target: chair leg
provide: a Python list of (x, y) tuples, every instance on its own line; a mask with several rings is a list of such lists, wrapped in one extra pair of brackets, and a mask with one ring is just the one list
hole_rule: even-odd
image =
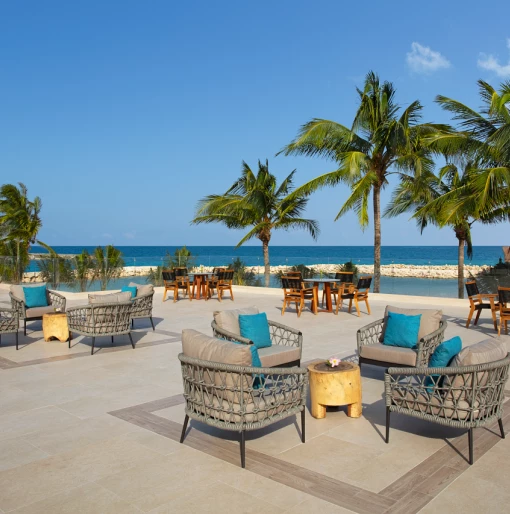
[(155, 328), (152, 316), (149, 317), (153, 330), (154, 332), (155, 330)]
[(245, 466), (245, 430), (242, 430), (241, 433), (240, 449), (241, 457), (241, 465), (244, 470)]
[(470, 428), (468, 432), (469, 453), (469, 464), (472, 465), (474, 461), (473, 454), (473, 428)]
[(475, 307), (471, 307), (469, 312), (466, 324), (466, 328), (469, 328), (470, 323), (475, 309), (473, 308)]
[(189, 419), (189, 417), (186, 413), (181, 435), (180, 442), (182, 444), (185, 438), (187, 427)]
[(365, 300), (366, 305), (367, 309), (368, 315), (371, 315), (371, 312), (368, 300), (368, 296)]
[(298, 316), (299, 317), (300, 317), (304, 304), (304, 299), (303, 297), (299, 303)]
[(284, 300), (282, 308), (281, 314), (283, 317), (287, 304), (287, 302), (285, 298), (284, 299)]
[(481, 310), (482, 309), (478, 310), (475, 318), (474, 325), (476, 326), (478, 322), (481, 312)]
[(161, 301), (165, 302), (167, 295), (167, 291), (168, 291), (165, 287), (163, 298), (163, 300)]
[(131, 327), (134, 328), (134, 319), (132, 319), (131, 322)]
[(390, 416), (391, 412), (389, 407), (387, 405), (386, 410), (386, 442), (388, 445), (389, 441), (390, 425)]
[(25, 337), (27, 335), (26, 332), (26, 317), (24, 320), (24, 333)]
[(497, 323), (496, 310), (491, 308), (491, 312), (493, 320), (494, 329), (497, 330)]
[(111, 343), (113, 346), (114, 342), (114, 336), (111, 336)]
[(358, 317), (360, 317), (361, 313), (360, 312), (359, 303), (357, 299), (358, 298), (354, 298), (354, 302)]
[(301, 412), (301, 437), (302, 443), (305, 443), (305, 407), (303, 407), (303, 409)]
[(234, 297), (231, 285), (229, 289), (230, 290), (231, 298), (232, 301), (234, 301)]
[(498, 419), (498, 422), (501, 434), (501, 438), (504, 439), (505, 439), (505, 435), (502, 418)]
[(92, 337), (92, 345), (91, 350), (91, 354), (92, 356), (94, 352), (95, 338), (96, 337)]
[(135, 346), (131, 333), (128, 333), (129, 339), (130, 337), (131, 344), (133, 349), (135, 349)]
[(351, 313), (353, 300), (351, 299), (350, 298), (348, 311), (349, 315)]
[(20, 349), (19, 348), (18, 333), (17, 331), (15, 335), (16, 341), (16, 350)]

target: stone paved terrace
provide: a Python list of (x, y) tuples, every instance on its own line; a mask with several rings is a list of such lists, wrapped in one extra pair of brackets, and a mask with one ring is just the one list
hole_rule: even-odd
[[(65, 343), (43, 341), (40, 322), (29, 323), (28, 337), (20, 336), (21, 348), (16, 352), (12, 336), (4, 336), (0, 350), (0, 512), (33, 513), (186, 513), (263, 512), (316, 513), (509, 512), (510, 438), (501, 441), (496, 430), (475, 429), (475, 465), (467, 465), (467, 437), (464, 432), (397, 415), (392, 417), (392, 440), (388, 446), (384, 441), (383, 369), (368, 367), (363, 371), (363, 418), (348, 419), (345, 408), (328, 410), (326, 419), (316, 420), (307, 412), (307, 442), (303, 445), (293, 418), (247, 436), (247, 470), (240, 469), (238, 441), (233, 434), (222, 440), (216, 431), (193, 423), (184, 445), (177, 443), (184, 415), (179, 359), (181, 329), (194, 328), (209, 334), (213, 310), (256, 305), (270, 317), (302, 330), (304, 337), (303, 361), (336, 356), (343, 358), (354, 355), (357, 328), (382, 317), (385, 305), (441, 307), (448, 322), (447, 337), (460, 334), (465, 345), (496, 336), (489, 313), (484, 313), (478, 328), (464, 329), (468, 308), (466, 301), (371, 294), (372, 315), (312, 313), (307, 309), (299, 319), (292, 310), (280, 317), (281, 291), (237, 287), (235, 302), (199, 301), (162, 302), (162, 290), (155, 292), (155, 333), (146, 321), (138, 321), (133, 335), (138, 347), (133, 351), (127, 338), (118, 338), (114, 348), (106, 337), (95, 355), (90, 357), (90, 341), (76, 338), (70, 351)], [(86, 303), (86, 294), (67, 294), (69, 306)], [(8, 287), (0, 284), (0, 303), (8, 302)], [(510, 409), (504, 420), (510, 431)], [(509, 344), (510, 336), (501, 336)]]

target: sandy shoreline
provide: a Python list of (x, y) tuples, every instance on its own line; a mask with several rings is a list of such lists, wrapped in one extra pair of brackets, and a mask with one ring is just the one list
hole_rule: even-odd
[[(439, 279), (457, 279), (457, 265), (423, 265), (391, 264), (391, 265), (381, 265), (381, 275), (387, 277), (397, 277)], [(146, 276), (150, 269), (155, 269), (155, 266), (125, 266), (120, 277), (125, 277)], [(492, 267), (485, 265), (481, 266), (477, 265), (465, 265), (464, 273), (464, 277), (468, 278), (472, 276), (477, 276), (488, 272)], [(331, 274), (335, 273), (338, 269), (338, 265), (322, 264), (308, 265), (319, 272)], [(373, 265), (357, 265), (358, 269), (361, 274), (373, 274)], [(257, 274), (264, 274), (264, 266), (247, 266), (246, 269)], [(280, 272), (284, 272), (291, 268), (286, 266), (271, 266), (271, 274), (276, 274)], [(37, 281), (39, 272), (27, 272), (25, 275), (25, 280), (30, 281)], [(209, 266), (193, 268), (189, 272), (196, 271), (212, 272), (213, 267)]]

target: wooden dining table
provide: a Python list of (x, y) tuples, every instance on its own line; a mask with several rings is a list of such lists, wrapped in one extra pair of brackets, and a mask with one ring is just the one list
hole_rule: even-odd
[(210, 272), (195, 272), (187, 274), (189, 277), (193, 277), (193, 282), (194, 288), (196, 285), (196, 291), (194, 296), (194, 300), (195, 299), (199, 300), (206, 297), (207, 293), (206, 288), (207, 278), (214, 274)]
[(318, 294), (315, 295), (314, 304), (314, 312), (333, 312), (333, 307), (331, 295), (331, 284), (336, 284), (340, 283), (340, 280), (333, 279), (327, 278), (319, 278), (321, 279), (314, 278), (309, 279), (303, 279), (303, 283), (312, 283), (316, 289), (317, 292), (320, 284), (322, 284), (326, 299), (326, 309), (318, 309)]

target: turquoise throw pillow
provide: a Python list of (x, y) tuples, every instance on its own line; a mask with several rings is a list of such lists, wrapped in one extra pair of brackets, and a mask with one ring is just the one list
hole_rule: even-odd
[(46, 286), (39, 286), (37, 287), (23, 287), (23, 290), (25, 298), (25, 304), (27, 308), (43, 307), (48, 306), (48, 303), (46, 291)]
[[(262, 367), (262, 365), (258, 351), (258, 348), (253, 344), (249, 345), (252, 356), (252, 367)], [(264, 374), (254, 375), (253, 388), (258, 389), (262, 386), (264, 378)], [(238, 341), (232, 341), (233, 343), (238, 344), (245, 344)], [(217, 339), (226, 340), (223, 338), (219, 338)]]
[(265, 313), (258, 313), (260, 314), (247, 315), (240, 314), (239, 319), (240, 335), (245, 338), (251, 340), (258, 349), (269, 347), (272, 345), (267, 317)]
[(412, 316), (390, 312), (388, 314), (386, 329), (384, 336), (383, 344), (390, 346), (394, 346), (408, 348), (412, 349), (416, 348), (417, 344), (421, 318), (421, 314)]
[[(436, 348), (429, 361), (429, 368), (447, 367), (453, 359), (462, 349), (462, 342), (460, 337), (456, 336), (446, 341), (445, 341)], [(432, 392), (434, 383), (436, 383), (440, 375), (431, 375), (426, 377), (424, 384), (427, 388), (429, 392)], [(440, 382), (438, 386), (442, 386)]]
[(136, 297), (137, 293), (137, 287), (135, 286), (125, 286), (121, 288), (121, 292), (129, 292), (131, 293), (131, 297), (132, 299)]

